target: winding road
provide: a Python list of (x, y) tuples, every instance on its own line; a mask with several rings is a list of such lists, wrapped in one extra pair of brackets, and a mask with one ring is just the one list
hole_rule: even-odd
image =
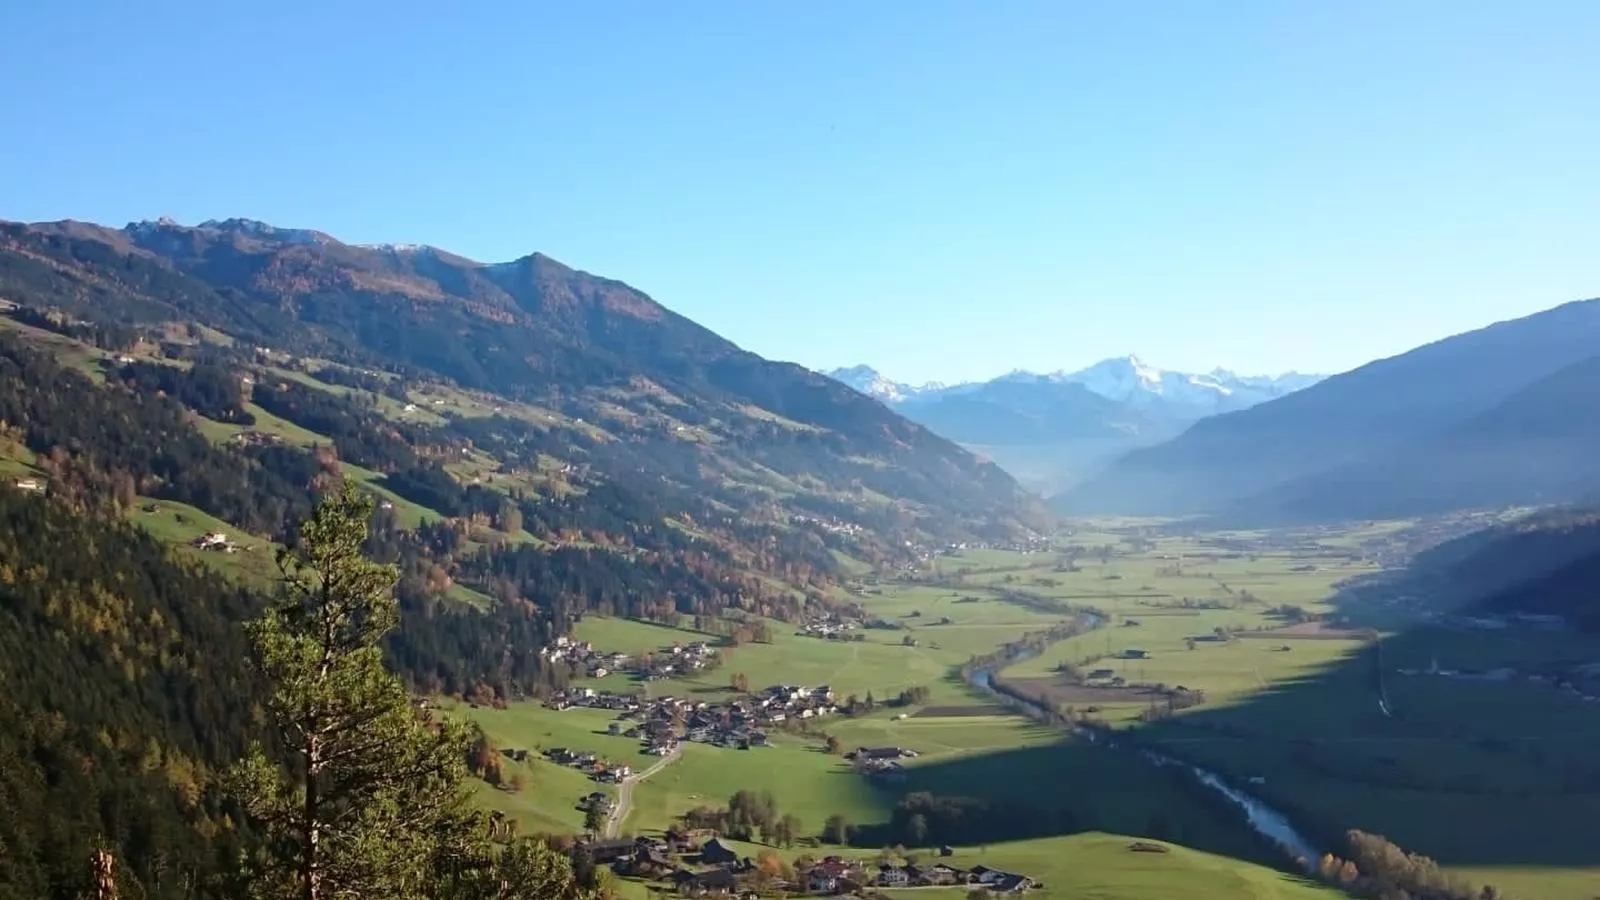
[(651, 777), (677, 759), (681, 752), (681, 746), (676, 748), (644, 771), (626, 777), (619, 783), (617, 800), (606, 820), (604, 830), (604, 837), (608, 839), (615, 838), (619, 835), (622, 824), (631, 808), (633, 788), (636, 783)]

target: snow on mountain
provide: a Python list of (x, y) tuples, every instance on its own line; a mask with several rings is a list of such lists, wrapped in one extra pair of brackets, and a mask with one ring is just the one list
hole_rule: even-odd
[(1219, 368), (1206, 373), (1188, 373), (1161, 369), (1146, 363), (1134, 355), (1101, 361), (1077, 372), (1059, 372), (1046, 376), (1052, 380), (1079, 383), (1102, 396), (1139, 407), (1164, 406), (1174, 413), (1197, 417), (1254, 406), (1315, 383), (1320, 377), (1289, 373), (1278, 376), (1240, 376), (1228, 370)]
[(920, 385), (913, 385), (894, 381), (884, 376), (868, 365), (857, 365), (851, 367), (834, 369), (823, 374), (852, 388), (861, 393), (879, 400), (887, 405), (894, 406), (924, 395), (934, 394), (947, 389), (947, 385), (937, 382), (930, 382)]
[(1123, 453), (1171, 438), (1199, 419), (1260, 404), (1313, 384), (1321, 378), (1293, 373), (1277, 376), (1241, 376), (1221, 368), (1205, 373), (1169, 372), (1130, 355), (1098, 362), (1084, 369), (1040, 374), (1018, 370), (985, 382), (909, 384), (895, 381), (864, 364), (824, 373), (940, 434), (978, 451), (1046, 495), (1064, 489), (1097, 472)]
[(969, 393), (985, 384), (1040, 385), (1078, 383), (1097, 395), (1137, 409), (1154, 409), (1174, 418), (1189, 419), (1250, 407), (1307, 387), (1321, 380), (1321, 376), (1288, 373), (1276, 376), (1242, 376), (1222, 368), (1205, 373), (1187, 373), (1161, 369), (1131, 355), (1103, 360), (1080, 370), (1039, 373), (1017, 370), (987, 382), (950, 385), (934, 382), (916, 385), (891, 380), (866, 364), (837, 369), (824, 374), (891, 406), (930, 402), (954, 393)]

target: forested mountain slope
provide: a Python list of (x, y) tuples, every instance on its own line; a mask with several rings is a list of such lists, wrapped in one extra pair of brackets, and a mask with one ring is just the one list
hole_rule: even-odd
[(1481, 612), (1555, 614), (1586, 630), (1600, 629), (1600, 594), (1595, 587), (1600, 576), (1600, 511), (1590, 506), (1547, 510), (1505, 524), (1477, 531), (1422, 552), (1383, 589), (1388, 593), (1416, 598), (1432, 609), (1458, 613)]
[[(548, 693), (573, 675), (538, 651), (592, 613), (672, 621), (692, 614), (712, 633), (760, 617), (796, 620), (862, 564), (904, 565), (950, 540), (1022, 541), (1048, 517), (999, 469), (825, 377), (749, 354), (626, 287), (536, 256), (488, 267), (429, 249), (354, 248), (322, 235), (233, 220), (193, 229), (157, 223), (117, 230), (76, 223), (0, 226), (0, 802), (0, 897), (79, 896), (91, 872), (88, 855), (104, 843), (145, 896), (186, 896), (227, 846), (214, 775), (261, 732), (240, 627), (273, 585), (272, 552), (335, 484), (353, 481), (381, 499), (366, 551), (399, 567), (400, 628), (387, 641), (388, 664), (414, 689), (491, 701)], [(220, 525), (224, 533), (212, 552), (192, 546)]]
[(539, 255), (487, 266), (431, 248), (372, 248), (347, 245), (320, 233), (230, 219), (191, 229), (169, 223), (140, 223), (119, 231), (73, 222), (0, 227), (0, 297), (102, 327), (194, 323), (226, 334), (244, 348), (266, 348), (292, 359), (319, 359), (418, 383), (435, 380), (536, 405), (550, 417), (536, 424), (565, 442), (585, 434), (616, 445), (608, 462), (674, 486), (708, 492), (727, 513), (762, 505), (762, 517), (779, 520), (796, 511), (838, 517), (902, 541), (965, 535), (1010, 538), (1046, 520), (1040, 508), (1003, 471), (824, 376), (750, 354), (621, 283), (579, 272)]
[(184, 873), (213, 871), (213, 859), (227, 851), (212, 777), (261, 735), (251, 709), (260, 687), (245, 668), (246, 644), (239, 623), (260, 608), (257, 600), (213, 574), (173, 562), (160, 544), (130, 526), (74, 512), (70, 505), (0, 485), (0, 850), (0, 897), (32, 900), (55, 896), (90, 896), (90, 853), (108, 845), (128, 874), (160, 897), (193, 897)]

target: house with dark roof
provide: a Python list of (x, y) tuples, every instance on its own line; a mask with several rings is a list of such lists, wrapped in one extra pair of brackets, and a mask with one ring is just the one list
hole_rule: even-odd
[(637, 843), (633, 838), (624, 839), (602, 840), (580, 842), (577, 846), (587, 852), (592, 860), (598, 864), (611, 863), (633, 854)]
[(711, 838), (700, 848), (700, 857), (703, 863), (710, 865), (729, 866), (737, 863), (739, 858), (737, 853), (716, 838)]
[(916, 751), (897, 747), (873, 748), (861, 747), (847, 755), (847, 759), (860, 760), (892, 760), (904, 758), (914, 758), (918, 755)]
[(673, 875), (672, 879), (677, 890), (687, 896), (700, 896), (731, 893), (737, 886), (737, 880), (730, 870), (721, 868), (702, 873), (697, 873), (681, 870)]

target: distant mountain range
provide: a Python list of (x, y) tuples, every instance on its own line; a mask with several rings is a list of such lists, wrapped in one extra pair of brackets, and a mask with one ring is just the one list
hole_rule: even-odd
[(1063, 511), (1166, 515), (1210, 515), (1258, 521), (1311, 521), (1409, 516), (1466, 508), (1584, 501), (1600, 491), (1600, 431), (1590, 409), (1600, 393), (1600, 299), (1574, 303), (1446, 339), (1365, 366), (1263, 404), (1203, 420), (1164, 444), (1130, 452), (1101, 474), (1061, 495), (1056, 505)]
[(1155, 368), (1133, 355), (1104, 360), (1081, 370), (1040, 373), (1016, 371), (985, 382), (908, 384), (891, 380), (864, 364), (825, 373), (945, 436), (988, 456), (1037, 489), (1049, 493), (1076, 482), (1124, 452), (1168, 439), (1203, 417), (1249, 408), (1314, 384), (1323, 376), (1290, 373), (1279, 376), (1241, 376), (1221, 368), (1208, 373), (1187, 373)]

